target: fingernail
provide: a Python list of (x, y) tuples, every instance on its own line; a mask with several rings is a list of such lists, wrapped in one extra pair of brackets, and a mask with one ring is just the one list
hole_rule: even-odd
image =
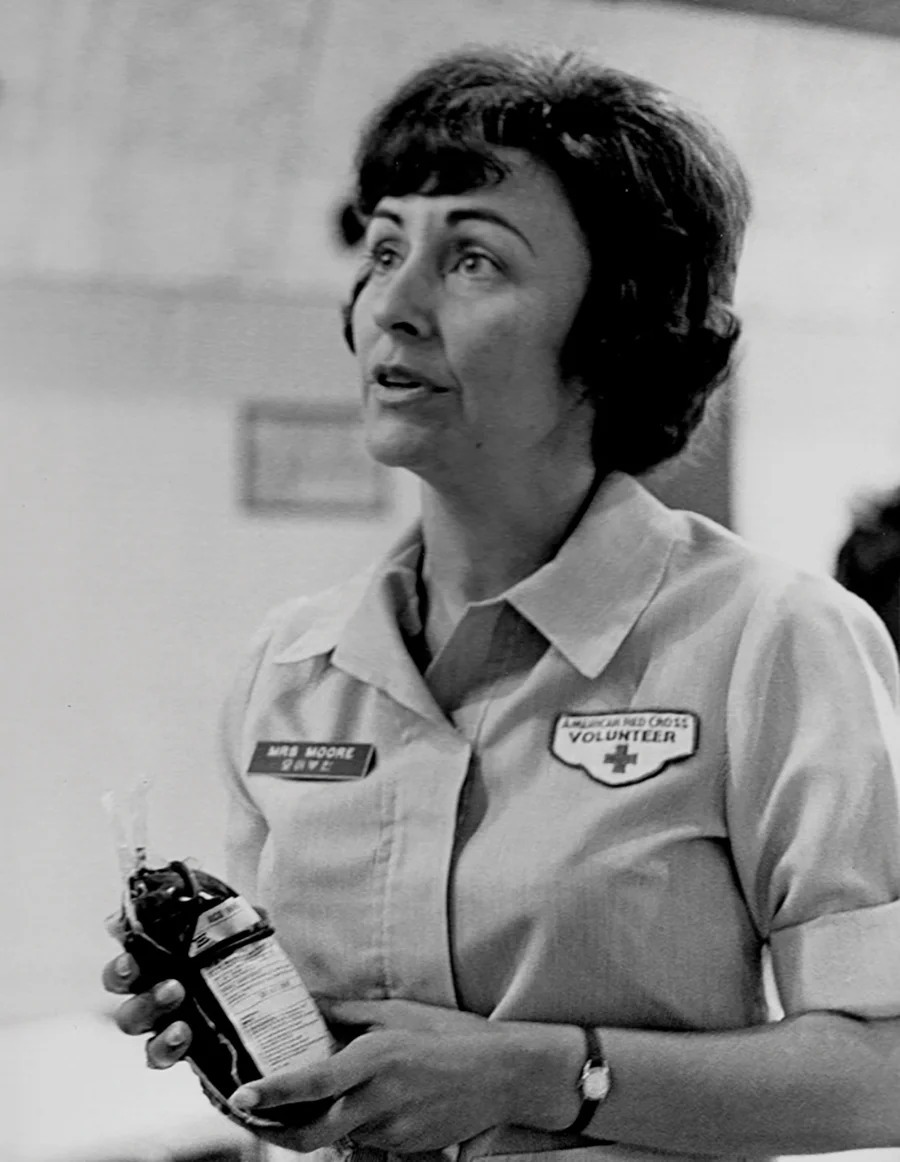
[(153, 996), (155, 1001), (161, 1004), (170, 1004), (180, 999), (180, 987), (176, 981), (171, 980), (167, 980), (155, 986), (153, 990)]
[(123, 979), (129, 979), (132, 974), (132, 959), (127, 953), (123, 953), (115, 959), (115, 970), (118, 976)]
[(240, 1110), (247, 1111), (252, 1109), (258, 1105), (260, 1099), (258, 1093), (249, 1088), (240, 1088), (231, 1095), (229, 1100), (231, 1105)]
[(172, 1048), (177, 1048), (184, 1044), (187, 1039), (188, 1031), (186, 1026), (181, 1023), (175, 1023), (165, 1032), (165, 1041), (168, 1046)]

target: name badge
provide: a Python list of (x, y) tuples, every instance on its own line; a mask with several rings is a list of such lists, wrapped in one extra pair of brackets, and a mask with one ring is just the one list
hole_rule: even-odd
[(301, 780), (337, 781), (362, 778), (370, 771), (374, 760), (375, 748), (373, 744), (352, 742), (280, 741), (263, 740), (257, 742), (248, 769), (247, 774), (269, 774)]
[(612, 787), (634, 784), (657, 774), (669, 765), (696, 753), (699, 737), (699, 718), (694, 712), (661, 709), (596, 713), (563, 713), (557, 717), (551, 741), (551, 753), (567, 765), (582, 769), (595, 780)]

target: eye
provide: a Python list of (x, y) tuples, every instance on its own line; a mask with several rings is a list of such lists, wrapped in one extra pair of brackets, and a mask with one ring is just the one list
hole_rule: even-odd
[(375, 273), (388, 271), (393, 269), (399, 264), (401, 257), (398, 245), (392, 241), (387, 239), (373, 241), (367, 248), (364, 257), (365, 263)]
[(480, 248), (475, 248), (467, 244), (456, 256), (451, 267), (452, 272), (461, 274), (469, 278), (476, 279), (492, 278), (498, 275), (501, 271), (500, 263), (488, 252)]

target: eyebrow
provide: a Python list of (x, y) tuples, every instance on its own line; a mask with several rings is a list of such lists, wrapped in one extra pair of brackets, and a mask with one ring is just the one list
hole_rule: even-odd
[[(503, 215), (489, 209), (472, 207), (455, 209), (448, 212), (446, 218), (447, 225), (452, 226), (458, 225), (466, 221), (482, 221), (497, 225), (516, 235), (526, 246), (531, 253), (535, 254), (534, 248), (528, 237)], [(376, 207), (371, 216), (373, 218), (385, 218), (402, 227), (403, 223), (402, 215), (389, 209)]]

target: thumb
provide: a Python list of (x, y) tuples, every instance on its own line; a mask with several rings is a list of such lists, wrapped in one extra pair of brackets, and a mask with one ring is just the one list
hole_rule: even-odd
[(124, 937), (127, 933), (127, 926), (124, 915), (121, 909), (105, 917), (104, 923), (105, 930), (107, 934), (121, 943)]
[(334, 1065), (335, 1057), (323, 1062), (274, 1074), (246, 1084), (237, 1089), (229, 1099), (229, 1104), (241, 1113), (262, 1110), (273, 1107), (319, 1101), (337, 1096), (347, 1087), (342, 1085)]

